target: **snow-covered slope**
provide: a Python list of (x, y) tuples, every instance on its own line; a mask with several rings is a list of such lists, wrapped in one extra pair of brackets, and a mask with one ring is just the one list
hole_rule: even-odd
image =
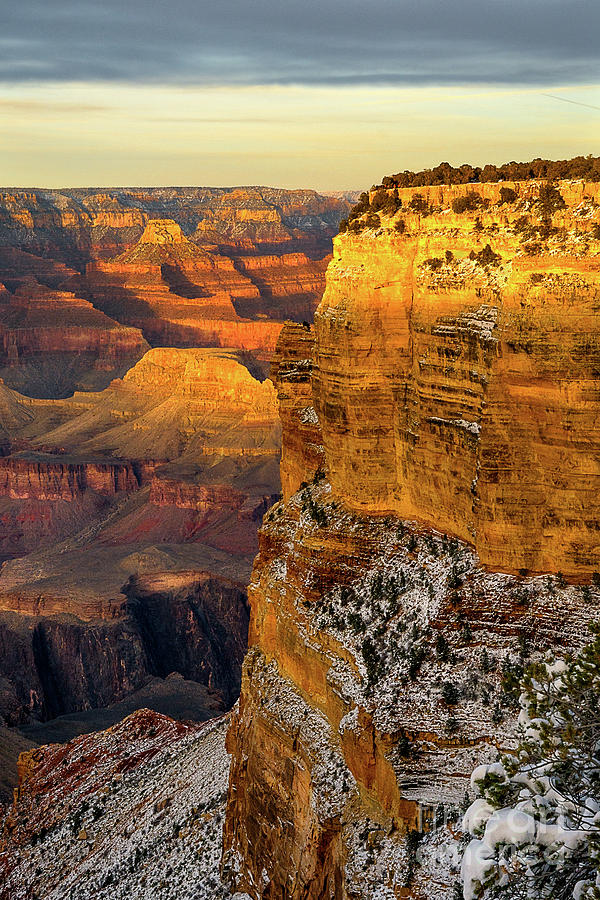
[(80, 737), (65, 745), (50, 745), (21, 756), (21, 785), (16, 799), (5, 820), (0, 853), (0, 900), (92, 900), (215, 900), (231, 896), (220, 882), (218, 868), (221, 854), (222, 828), (229, 762), (225, 747), (227, 716), (201, 725), (184, 724), (147, 710), (140, 710), (106, 731)]

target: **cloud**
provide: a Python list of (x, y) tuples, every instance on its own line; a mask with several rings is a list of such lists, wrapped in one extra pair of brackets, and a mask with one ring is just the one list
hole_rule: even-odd
[(50, 115), (61, 116), (77, 116), (88, 113), (106, 112), (111, 108), (104, 104), (61, 103), (44, 100), (18, 99), (12, 100), (0, 98), (0, 113), (6, 113), (37, 117)]
[(27, 0), (5, 5), (0, 43), (0, 82), (110, 81), (143, 84), (216, 85), (300, 84), (307, 85), (404, 85), (478, 83), (551, 85), (597, 81), (599, 57), (600, 4), (595, 0), (431, 0), (220, 0)]

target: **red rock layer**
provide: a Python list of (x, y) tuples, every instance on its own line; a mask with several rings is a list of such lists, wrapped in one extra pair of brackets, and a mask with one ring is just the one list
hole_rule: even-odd
[(276, 319), (288, 319), (311, 322), (325, 286), (325, 273), (330, 256), (315, 260), (302, 253), (290, 253), (279, 255), (238, 257), (236, 261), (237, 268), (251, 279), (260, 291), (260, 300), (237, 300), (235, 305), (240, 314), (255, 317), (260, 314)]
[(122, 321), (140, 328), (152, 343), (235, 347), (254, 350), (272, 351), (280, 329), (276, 324), (244, 321), (236, 313), (233, 303), (238, 300), (254, 301), (260, 299), (258, 289), (249, 279), (238, 271), (230, 259), (201, 250), (184, 236), (179, 226), (171, 220), (152, 220), (147, 225), (138, 243), (124, 254), (111, 261), (89, 263), (82, 288), (102, 309)]
[(59, 500), (70, 502), (80, 498), (84, 491), (89, 490), (104, 496), (113, 496), (119, 492), (125, 491), (130, 492), (138, 489), (139, 483), (131, 464), (114, 462), (63, 462), (59, 459), (46, 459), (33, 456), (13, 456), (0, 458), (0, 496), (8, 497), (12, 499)]
[(6, 376), (18, 381), (20, 375), (12, 370), (28, 365), (44, 367), (50, 359), (63, 360), (66, 367), (73, 357), (77, 366), (83, 358), (86, 370), (114, 373), (138, 360), (148, 347), (139, 330), (121, 325), (94, 308), (91, 303), (69, 292), (51, 290), (29, 277), (13, 294), (0, 294), (0, 366), (6, 370)]

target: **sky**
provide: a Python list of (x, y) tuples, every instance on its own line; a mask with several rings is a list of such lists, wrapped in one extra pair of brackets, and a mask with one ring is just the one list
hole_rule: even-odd
[(600, 151), (600, 2), (591, 0), (277, 0), (0, 0), (0, 184), (11, 186), (63, 187), (71, 186), (268, 184), (326, 190), (362, 189), (389, 173), (434, 165), (439, 162), (484, 164), (543, 157), (561, 158)]

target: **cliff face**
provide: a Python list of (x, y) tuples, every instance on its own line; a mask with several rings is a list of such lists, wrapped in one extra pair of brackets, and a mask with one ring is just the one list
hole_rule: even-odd
[[(524, 240), (522, 216), (534, 223), (537, 186), (523, 185), (519, 201), (459, 215), (446, 208), (458, 189), (445, 189), (441, 210), (423, 219), (415, 213), (405, 215), (406, 235), (364, 233), (338, 237), (325, 295), (316, 320), (315, 408), (320, 419), (334, 493), (354, 510), (388, 512), (425, 522), (475, 544), (484, 565), (505, 570), (557, 571), (589, 577), (596, 568), (599, 549), (597, 491), (599, 469), (598, 396), (595, 381), (600, 349), (600, 320), (596, 309), (600, 285), (599, 243), (592, 235), (598, 186), (588, 186), (586, 201), (577, 186), (561, 186), (567, 207), (556, 212), (551, 236)], [(473, 185), (473, 194), (495, 202), (499, 185)], [(497, 257), (488, 265), (468, 254), (480, 254), (487, 244)], [(443, 191), (433, 188), (421, 192), (434, 203)]]
[[(153, 677), (162, 679), (174, 672), (207, 689), (206, 716), (229, 709), (239, 693), (241, 663), (246, 648), (248, 615), (245, 591), (240, 585), (211, 574), (194, 571), (132, 576), (123, 588), (124, 595), (103, 609), (84, 608), (81, 603), (73, 610), (57, 608), (38, 597), (38, 605), (26, 610), (25, 604), (9, 612), (4, 601), (0, 613), (0, 711), (6, 724), (13, 725), (109, 706), (143, 687)], [(197, 704), (196, 715), (202, 717), (202, 704)]]
[(75, 501), (88, 489), (103, 496), (113, 496), (120, 492), (138, 490), (139, 483), (131, 464), (111, 462), (63, 462), (56, 458), (23, 454), (0, 458), (0, 496), (16, 499), (52, 500)]
[(314, 331), (308, 327), (287, 323), (282, 330), (271, 367), (271, 378), (276, 387), (282, 431), (282, 456), (280, 469), (283, 498), (287, 500), (297, 490), (303, 481), (312, 481), (316, 472), (324, 470), (325, 458), (320, 425), (313, 406), (312, 379), (314, 348)]
[(7, 384), (16, 389), (26, 390), (32, 396), (45, 397), (69, 395), (78, 386), (102, 387), (140, 358), (148, 346), (138, 329), (124, 326), (95, 309), (92, 304), (71, 292), (51, 290), (30, 276), (13, 293), (0, 294), (0, 372)]
[[(227, 740), (232, 756), (223, 869), (234, 888), (257, 898), (278, 899), (452, 896), (458, 873), (440, 845), (453, 845), (452, 824), (424, 835), (417, 860), (407, 831), (456, 820), (472, 767), (515, 739), (515, 714), (506, 687), (510, 676), (548, 647), (559, 653), (583, 644), (599, 594), (597, 583), (596, 503), (600, 458), (596, 428), (598, 396), (594, 384), (598, 353), (598, 291), (597, 186), (559, 185), (565, 204), (548, 219), (539, 215), (538, 184), (526, 184), (512, 203), (499, 203), (499, 184), (401, 191), (404, 209), (379, 227), (337, 237), (324, 296), (315, 319), (314, 351), (310, 333), (297, 328), (282, 331), (273, 369), (282, 416), (284, 501), (266, 514), (250, 586), (250, 649), (244, 667), (240, 704)], [(469, 189), (490, 202), (464, 214), (451, 211), (451, 201)], [(440, 207), (424, 215), (413, 210), (423, 199)]]
[(259, 298), (258, 302), (253, 299), (238, 299), (235, 305), (240, 314), (252, 317), (262, 315), (281, 320), (288, 319), (312, 322), (313, 317), (324, 287), (325, 272), (330, 256), (315, 260), (302, 253), (277, 255), (241, 256), (236, 261), (237, 268), (247, 276), (259, 289)]

